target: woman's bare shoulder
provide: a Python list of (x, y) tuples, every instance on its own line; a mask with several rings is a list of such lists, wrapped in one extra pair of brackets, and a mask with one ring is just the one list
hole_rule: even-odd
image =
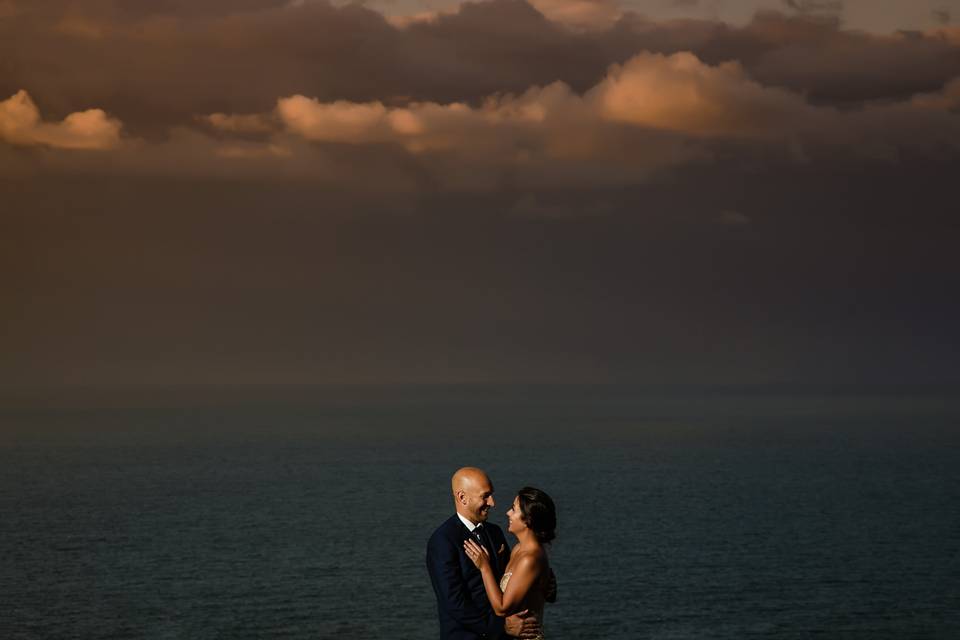
[(545, 551), (542, 547), (531, 549), (515, 549), (513, 555), (513, 563), (517, 569), (523, 568), (531, 570), (543, 567), (547, 565), (547, 556)]

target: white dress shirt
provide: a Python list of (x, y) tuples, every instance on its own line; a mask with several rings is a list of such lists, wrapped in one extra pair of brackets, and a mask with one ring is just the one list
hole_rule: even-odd
[(457, 515), (462, 522), (468, 529), (472, 534), (478, 525), (473, 523), (468, 519), (458, 512), (457, 511)]

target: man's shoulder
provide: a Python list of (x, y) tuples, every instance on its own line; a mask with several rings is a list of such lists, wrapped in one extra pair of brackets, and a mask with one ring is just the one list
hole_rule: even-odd
[(436, 529), (435, 529), (430, 538), (430, 543), (446, 539), (452, 539), (457, 531), (457, 525), (460, 524), (456, 515), (442, 522)]

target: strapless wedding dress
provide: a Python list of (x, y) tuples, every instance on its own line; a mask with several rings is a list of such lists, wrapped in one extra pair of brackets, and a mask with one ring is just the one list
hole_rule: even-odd
[[(542, 630), (544, 622), (543, 613), (543, 604), (538, 608), (531, 609), (531, 613), (535, 615), (541, 626), (541, 632), (533, 640), (546, 640)], [(500, 585), (501, 592), (505, 592), (510, 579), (512, 575), (512, 572), (505, 572), (500, 581)]]

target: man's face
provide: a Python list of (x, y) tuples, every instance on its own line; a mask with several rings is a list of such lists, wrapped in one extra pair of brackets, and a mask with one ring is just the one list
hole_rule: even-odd
[(493, 487), (488, 478), (482, 478), (472, 482), (462, 490), (462, 494), (461, 503), (465, 511), (464, 515), (475, 523), (486, 522), (490, 510), (496, 505), (493, 496)]

